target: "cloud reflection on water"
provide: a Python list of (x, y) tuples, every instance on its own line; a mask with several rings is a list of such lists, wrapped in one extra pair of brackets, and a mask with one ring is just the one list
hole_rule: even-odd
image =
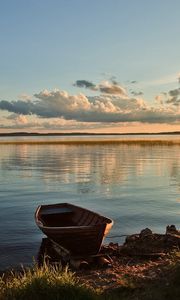
[(161, 177), (168, 173), (171, 179), (175, 180), (176, 184), (180, 185), (180, 176), (179, 167), (180, 163), (179, 150), (179, 146), (166, 146), (116, 145), (55, 145), (29, 145), (23, 144), (12, 146), (1, 146), (1, 158), (0, 163), (2, 172), (7, 170), (15, 172), (17, 176), (25, 177), (29, 178), (34, 176), (40, 180), (45, 181), (46, 184), (51, 183), (51, 181), (62, 184), (68, 184), (73, 183), (77, 185), (79, 190), (82, 185), (82, 192), (87, 191), (91, 191), (90, 186), (85, 188), (86, 183), (98, 186), (109, 185), (108, 190), (113, 185), (123, 185), (134, 177), (135, 178), (146, 176), (154, 176)]

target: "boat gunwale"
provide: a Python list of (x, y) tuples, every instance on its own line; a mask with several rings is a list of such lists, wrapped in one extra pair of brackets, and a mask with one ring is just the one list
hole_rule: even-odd
[[(35, 221), (39, 228), (53, 230), (57, 230), (64, 229), (62, 230), (69, 229), (79, 229), (94, 228), (92, 227), (97, 228), (98, 226), (105, 225), (109, 225), (113, 226), (114, 222), (112, 219), (108, 218), (107, 217), (90, 210), (79, 206), (67, 203), (59, 203), (55, 204), (39, 205), (36, 210), (35, 215)], [(99, 224), (88, 225), (84, 225), (80, 226), (81, 225), (69, 226), (47, 226), (43, 225), (43, 224), (39, 218), (39, 214), (40, 210), (44, 207), (57, 206), (62, 206), (60, 205), (64, 205), (71, 206), (77, 208), (79, 208), (83, 210), (88, 211), (93, 214), (103, 219), (101, 220), (105, 222), (103, 222)], [(104, 219), (106, 220), (103, 220)]]
[(104, 223), (91, 225), (75, 226), (77, 225), (73, 226), (62, 226), (56, 227), (58, 226), (54, 227), (53, 226), (49, 227), (51, 226), (38, 225), (39, 227), (43, 229), (43, 228), (46, 229), (58, 230), (62, 229), (63, 230), (68, 229), (72, 230), (73, 229), (80, 229), (93, 228), (97, 228), (99, 226), (111, 224), (113, 225), (113, 221), (110, 223)]

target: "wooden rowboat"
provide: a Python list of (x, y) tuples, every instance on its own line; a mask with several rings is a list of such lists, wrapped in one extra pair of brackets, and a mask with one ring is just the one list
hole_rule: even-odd
[(66, 203), (59, 203), (61, 204), (46, 205), (42, 205), (38, 207), (35, 213), (35, 219), (38, 226), (47, 237), (51, 239), (57, 243), (61, 246), (69, 250), (71, 254), (76, 255), (93, 255), (98, 253), (100, 249), (103, 239), (107, 234), (110, 230), (113, 224), (112, 220), (87, 209), (81, 207)]

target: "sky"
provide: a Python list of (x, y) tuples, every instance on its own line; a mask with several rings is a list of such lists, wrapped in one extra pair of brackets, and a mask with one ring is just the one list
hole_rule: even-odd
[(45, 0), (0, 0), (0, 132), (24, 131), (29, 132), (99, 132), (114, 133), (180, 131), (180, 20), (179, 16), (180, 6), (179, 0)]

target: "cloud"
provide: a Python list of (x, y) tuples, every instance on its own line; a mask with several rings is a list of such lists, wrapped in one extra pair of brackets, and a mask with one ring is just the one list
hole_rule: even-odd
[(13, 113), (6, 117), (1, 118), (0, 128), (3, 129), (23, 129), (34, 130), (32, 129), (41, 130), (75, 130), (75, 131), (83, 129), (86, 130), (100, 128), (104, 128), (114, 126), (118, 126), (113, 123), (105, 123), (79, 122), (75, 120), (67, 120), (62, 117), (63, 118), (39, 118), (35, 115), (26, 116)]
[(167, 99), (166, 103), (171, 104), (177, 106), (179, 106), (180, 104), (180, 88), (176, 88), (178, 89), (171, 90), (169, 91), (168, 96), (168, 101)]
[(25, 115), (13, 113), (14, 114), (9, 115), (7, 118), (7, 120), (12, 120), (17, 124), (22, 124), (23, 126), (28, 123), (28, 120), (26, 116)]
[(169, 91), (169, 95), (173, 97), (178, 97), (180, 94), (180, 88), (172, 90)]
[(157, 95), (155, 98), (156, 102), (161, 105), (163, 105), (164, 101), (163, 102), (164, 98), (164, 95), (160, 94), (161, 95)]
[(178, 75), (178, 81), (180, 85), (180, 72)]
[(0, 126), (0, 128), (13, 129), (17, 128), (20, 129), (26, 128), (49, 129), (66, 129), (81, 128), (86, 126), (90, 127), (88, 123), (78, 122), (75, 120), (67, 120), (63, 118), (39, 118), (35, 115), (30, 115), (26, 116), (14, 113), (6, 117), (2, 118)]
[(115, 81), (113, 80), (112, 82), (106, 81), (103, 82), (98, 85), (98, 90), (102, 93), (110, 94), (115, 95), (127, 96), (126, 90), (122, 87)]
[(111, 81), (104, 81), (99, 84), (95, 85), (95, 84), (89, 81), (83, 80), (78, 80), (72, 85), (79, 87), (81, 87), (92, 90), (93, 91), (98, 91), (102, 93), (108, 94), (115, 95), (127, 96), (126, 90), (115, 80), (115, 77), (113, 77), (109, 80)]
[(140, 91), (141, 92), (131, 91), (131, 94), (134, 96), (142, 96), (144, 93)]
[(77, 87), (83, 88), (87, 88), (91, 90), (97, 90), (96, 85), (89, 81), (85, 80), (77, 80), (73, 85)]
[(27, 100), (27, 101), (32, 99), (33, 98), (29, 95), (25, 93), (21, 94), (17, 97), (22, 100)]
[[(176, 88), (167, 92), (162, 92), (158, 95), (155, 98), (155, 100), (160, 104), (164, 104), (162, 105), (166, 104), (176, 107), (176, 109), (180, 108), (180, 88)], [(178, 81), (180, 84), (180, 76), (179, 74)]]
[(19, 100), (10, 102), (5, 100), (1, 100), (3, 101), (0, 101), (0, 109), (9, 111), (10, 112), (18, 113), (22, 114), (27, 115), (31, 113), (32, 102), (30, 101), (26, 102), (28, 101)]
[[(110, 94), (107, 93), (91, 97), (88, 97), (81, 93), (77, 95), (70, 95), (67, 91), (57, 90), (52, 91), (44, 90), (34, 95), (35, 99), (30, 101), (24, 101), (20, 100), (9, 102), (4, 100), (0, 101), (0, 109), (25, 116), (30, 116), (34, 115), (42, 119), (49, 119), (49, 124), (52, 119), (57, 119), (69, 121), (88, 123), (88, 122), (95, 123), (118, 123), (130, 122), (167, 123), (180, 122), (180, 110), (174, 102), (168, 103), (162, 107), (150, 106), (146, 103), (146, 101), (140, 98), (130, 97), (127, 96), (126, 91), (123, 91), (122, 95)], [(178, 92), (169, 91), (171, 97), (177, 97)]]

